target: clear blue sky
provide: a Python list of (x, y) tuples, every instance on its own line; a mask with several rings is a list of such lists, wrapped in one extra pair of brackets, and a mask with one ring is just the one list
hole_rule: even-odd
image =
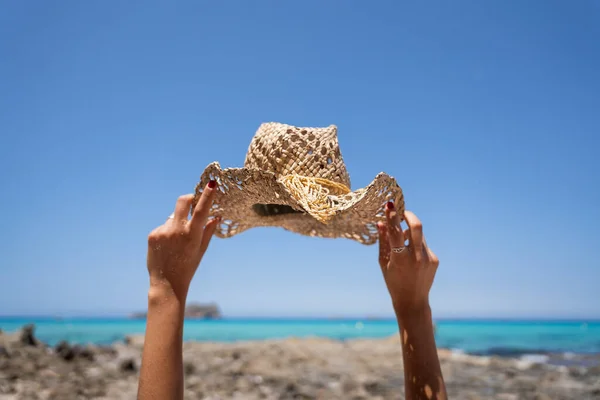
[[(147, 274), (145, 263), (147, 234), (171, 213), (177, 196), (192, 191), (205, 166), (216, 159), (224, 166), (242, 166), (250, 139), (261, 122), (276, 121), (301, 126), (338, 125), (341, 148), (355, 189), (367, 185), (380, 170), (395, 175), (404, 190), (408, 208), (422, 218), (430, 246), (439, 254), (441, 264), (431, 296), (436, 317), (481, 316), (600, 317), (598, 251), (600, 243), (600, 1), (474, 1), (453, 2), (241, 1), (147, 1), (117, 2), (85, 1), (2, 1), (0, 17), (0, 205), (3, 211), (0, 235), (0, 314), (118, 314), (146, 308)], [(307, 238), (277, 229), (257, 228), (228, 240), (215, 239), (193, 283), (189, 300), (218, 302), (227, 316), (263, 315), (391, 315), (391, 308), (377, 263), (377, 246), (364, 246), (351, 241)]]

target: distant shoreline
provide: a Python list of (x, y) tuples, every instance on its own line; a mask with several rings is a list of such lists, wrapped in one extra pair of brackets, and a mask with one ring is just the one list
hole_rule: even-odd
[[(203, 320), (208, 321), (212, 320), (225, 321), (332, 321), (360, 321), (364, 322), (375, 321), (393, 321), (397, 320), (394, 316), (384, 317), (298, 317), (276, 316), (230, 316), (224, 315), (217, 319), (203, 319), (200, 317), (189, 317), (188, 320)], [(512, 318), (480, 317), (436, 317), (433, 321), (446, 322), (473, 322), (498, 323), (525, 322), (556, 323), (600, 323), (600, 317), (588, 318), (526, 318), (516, 317)], [(129, 314), (107, 315), (90, 314), (90, 315), (79, 314), (75, 315), (35, 315), (0, 315), (0, 320), (21, 320), (25, 319), (48, 320), (133, 320), (140, 319)]]

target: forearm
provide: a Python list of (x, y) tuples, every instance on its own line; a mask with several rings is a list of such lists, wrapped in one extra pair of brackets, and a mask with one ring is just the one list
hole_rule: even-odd
[(185, 300), (181, 301), (168, 288), (160, 287), (151, 287), (148, 297), (148, 309), (146, 331), (138, 392), (138, 400), (158, 399), (163, 400), (174, 400), (183, 399), (183, 368), (182, 353), (183, 327)]
[(425, 399), (430, 400), (436, 399), (438, 400), (447, 399), (445, 385), (442, 374), (435, 341), (432, 317), (430, 306), (426, 305), (417, 310), (396, 310), (403, 352), (405, 384), (405, 395), (407, 400)]

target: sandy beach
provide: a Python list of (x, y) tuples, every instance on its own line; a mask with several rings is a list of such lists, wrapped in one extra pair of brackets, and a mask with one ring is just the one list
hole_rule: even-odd
[[(403, 399), (403, 370), (399, 339), (391, 337), (384, 339), (368, 339), (341, 341), (317, 338), (293, 339), (230, 343), (185, 342), (184, 346), (185, 380), (185, 398), (210, 400), (229, 399)], [(135, 399), (143, 337), (131, 336), (123, 343), (116, 343), (110, 346), (72, 346), (64, 342), (54, 347), (49, 347), (35, 338), (35, 328), (30, 326), (18, 332), (0, 334), (0, 400), (25, 399)], [(513, 358), (471, 356), (440, 349), (439, 353), (450, 397), (454, 399), (600, 399), (600, 366), (559, 366)], [(591, 365), (599, 360), (599, 355), (587, 357)]]

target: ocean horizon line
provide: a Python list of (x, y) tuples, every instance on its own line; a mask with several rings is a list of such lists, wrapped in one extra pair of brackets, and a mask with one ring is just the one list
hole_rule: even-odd
[[(277, 316), (247, 316), (225, 315), (218, 318), (186, 318), (186, 320), (217, 321), (275, 321), (331, 321), (396, 321), (396, 316)], [(534, 316), (530, 317), (518, 316), (511, 317), (499, 316), (468, 316), (454, 317), (443, 316), (441, 317), (433, 317), (434, 321), (443, 322), (496, 322), (500, 323), (513, 322), (533, 322), (566, 323), (570, 322), (575, 323), (600, 323), (600, 317), (562, 317)], [(16, 314), (0, 315), (0, 320), (17, 320), (28, 319), (49, 321), (64, 320), (116, 320), (120, 321), (125, 320), (144, 320), (145, 318), (121, 314), (92, 314)]]

